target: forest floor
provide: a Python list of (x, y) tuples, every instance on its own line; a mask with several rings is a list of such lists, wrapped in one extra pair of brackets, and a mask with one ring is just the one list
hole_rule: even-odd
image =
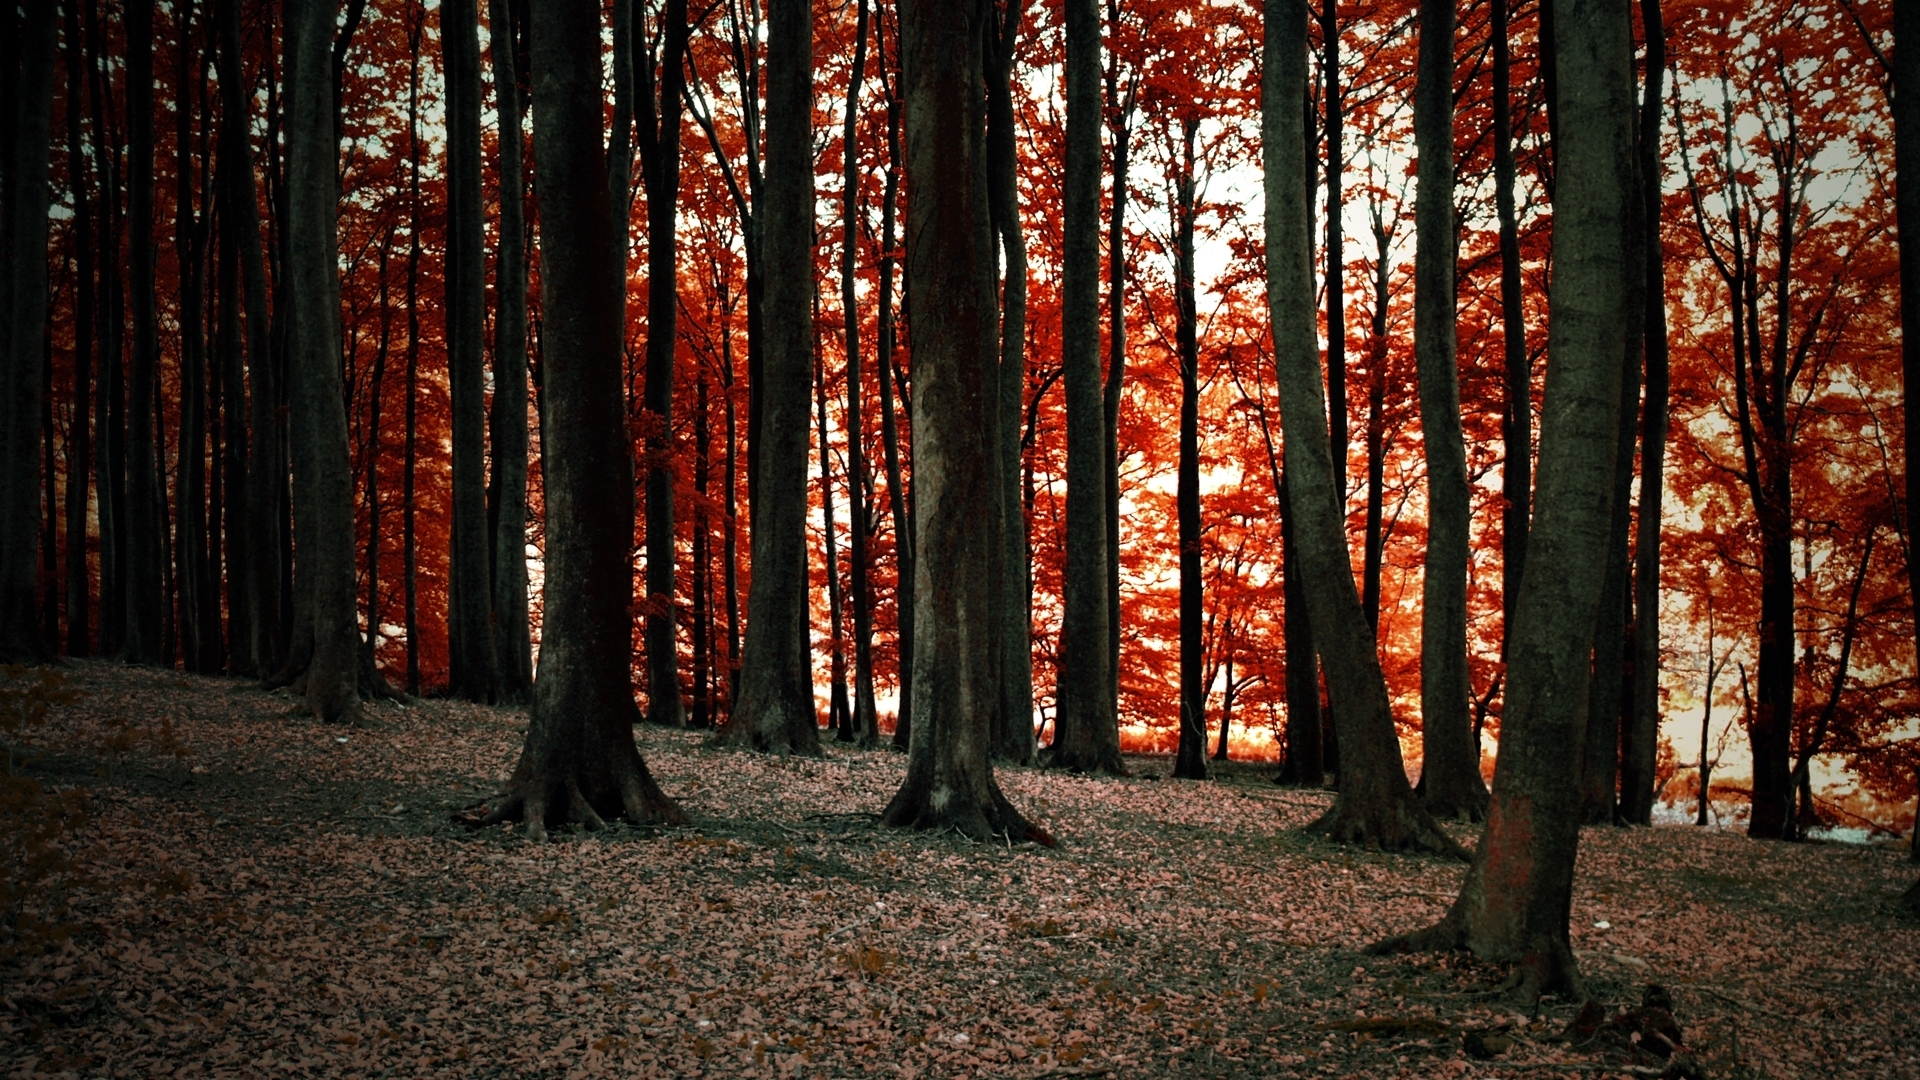
[[(1054, 849), (882, 830), (873, 819), (902, 778), (902, 755), (833, 746), (823, 760), (784, 760), (707, 748), (698, 733), (636, 729), (651, 769), (694, 818), (689, 827), (570, 833), (533, 847), (512, 827), (467, 833), (449, 815), (493, 792), (519, 751), (524, 713), (439, 701), (371, 707), (383, 731), (322, 725), (248, 683), (80, 661), (63, 669), (78, 697), (8, 739), (32, 744), (0, 802), (7, 877), (0, 937), (0, 1073), (102, 1076), (1228, 1076), (1583, 1077), (1655, 1074), (1564, 1035), (1581, 1001), (1515, 1005), (1500, 992), (1501, 972), (1457, 956), (1363, 957), (1364, 944), (1438, 919), (1459, 886), (1462, 863), (1330, 846), (1301, 832), (1332, 796), (1274, 787), (1269, 766), (1229, 766), (1215, 782), (1170, 781), (1165, 760), (1135, 758), (1133, 779), (1091, 779), (1018, 767), (997, 770), (1008, 796), (1061, 841)], [(1610, 1008), (1637, 1006), (1647, 982), (1665, 985), (1694, 1060), (1710, 1077), (1920, 1076), (1920, 927), (1895, 919), (1891, 903), (1919, 870), (1893, 845), (1760, 844), (1732, 834), (1677, 827), (1585, 832), (1572, 918), (1587, 994)]]

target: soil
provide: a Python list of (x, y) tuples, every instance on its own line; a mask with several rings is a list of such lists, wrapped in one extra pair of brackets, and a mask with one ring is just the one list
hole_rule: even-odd
[[(1172, 781), (1170, 759), (1130, 758), (1127, 780), (1004, 767), (995, 771), (1012, 804), (1059, 840), (1055, 848), (881, 829), (875, 818), (904, 777), (903, 755), (830, 743), (822, 759), (775, 758), (708, 747), (703, 733), (636, 727), (648, 766), (693, 819), (686, 827), (563, 831), (535, 846), (513, 825), (468, 832), (451, 817), (500, 789), (524, 736), (524, 712), (436, 700), (366, 705), (379, 731), (317, 723), (291, 695), (240, 682), (85, 660), (62, 669), (80, 700), (50, 708), (0, 806), (9, 860), (0, 948), (0, 1073), (102, 1076), (1203, 1076), (1570, 1076), (1639, 1075), (1920, 1077), (1920, 1024), (1906, 1007), (1920, 989), (1920, 925), (1898, 918), (1894, 904), (1919, 870), (1894, 845), (1774, 844), (1692, 827), (1585, 830), (1572, 933), (1586, 988), (1580, 999), (1509, 1000), (1501, 971), (1457, 955), (1363, 958), (1365, 944), (1439, 919), (1465, 871), (1457, 860), (1341, 847), (1304, 834), (1332, 794), (1275, 787), (1271, 764), (1216, 763), (1213, 781)], [(1568, 1030), (1589, 998), (1613, 1013), (1640, 1005), (1650, 983), (1665, 987), (1688, 1057), (1663, 1067)], [(1477, 829), (1447, 826), (1470, 846)]]

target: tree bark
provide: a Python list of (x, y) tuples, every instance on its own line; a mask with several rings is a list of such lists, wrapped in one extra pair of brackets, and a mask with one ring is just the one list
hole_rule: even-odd
[(95, 424), (97, 457), (96, 514), (99, 529), (98, 652), (105, 657), (119, 653), (124, 633), (126, 515), (127, 511), (125, 441), (124, 292), (121, 281), (121, 237), (124, 231), (118, 143), (111, 137), (106, 120), (107, 92), (102, 60), (102, 34), (98, 9), (92, 0), (84, 0), (87, 62), (90, 82), (91, 154), (101, 187), (102, 227), (99, 232), (100, 303), (98, 338), (101, 358)]
[[(1107, 372), (1103, 392), (1105, 459), (1108, 613), (1108, 693), (1117, 736), (1121, 631), (1119, 473), (1118, 423), (1126, 366), (1125, 290), (1127, 261), (1125, 218), (1128, 199), (1131, 135), (1139, 82), (1137, 74), (1129, 79), (1124, 96), (1119, 90), (1118, 57), (1107, 70), (1106, 86), (1112, 159), (1110, 210), (1107, 241), (1108, 268), (1106, 310), (1108, 335)], [(1110, 32), (1118, 33), (1120, 17), (1118, 0), (1108, 0), (1107, 13)]]
[(208, 384), (205, 329), (205, 217), (195, 213), (195, 149), (192, 137), (195, 72), (192, 43), (194, 11), (191, 2), (175, 6), (178, 35), (175, 99), (175, 241), (178, 295), (176, 322), (180, 338), (178, 361), (179, 428), (175, 459), (174, 509), (174, 558), (180, 650), (185, 670), (204, 673), (209, 670), (201, 599), (206, 553), (205, 517)]
[(409, 244), (406, 289), (408, 321), (403, 488), (403, 572), (407, 693), (419, 695), (421, 682), (418, 594), (418, 539), (416, 513), (420, 331), (418, 296), (419, 270), (422, 253), (421, 141), (419, 114), (421, 44), (424, 27), (424, 9), (410, 7), (407, 31), (409, 56), (408, 122), (409, 130)]
[(1340, 33), (1336, 0), (1322, 0), (1319, 21), (1323, 39), (1324, 119), (1327, 168), (1326, 172), (1325, 275), (1327, 335), (1326, 380), (1334, 475), (1344, 532), (1349, 434), (1344, 293), (1343, 175), (1344, 171), (1343, 138), (1344, 109), (1340, 65)]
[(765, 356), (760, 377), (763, 418), (751, 542), (752, 577), (740, 693), (728, 738), (736, 745), (774, 753), (820, 754), (808, 645), (808, 589), (805, 538), (807, 441), (812, 348), (812, 249), (813, 231), (811, 10), (806, 0), (769, 0), (766, 81), (766, 173), (760, 218), (763, 223)]
[[(898, 678), (898, 705), (892, 743), (896, 749), (908, 749), (911, 737), (914, 607), (914, 547), (913, 524), (905, 482), (899, 418), (895, 405), (894, 382), (897, 321), (894, 300), (897, 213), (903, 157), (900, 138), (901, 102), (882, 47), (879, 67), (886, 96), (887, 118), (887, 168), (883, 197), (879, 273), (876, 363), (880, 397), (883, 450), (895, 544), (896, 653)], [(883, 42), (884, 18), (876, 20), (876, 38)]]
[(1096, 0), (1066, 0), (1067, 146), (1063, 189), (1062, 346), (1067, 421), (1066, 551), (1054, 735), (1049, 764), (1074, 770), (1123, 775), (1113, 688), (1107, 524), (1103, 403), (1101, 399), (1099, 344), (1099, 217), (1101, 98), (1099, 19)]
[(498, 700), (515, 705), (528, 701), (533, 682), (527, 561), (527, 489), (529, 465), (528, 382), (528, 333), (523, 108), (519, 84), (518, 38), (509, 0), (490, 0), (490, 55), (498, 124), (496, 166), (499, 188), (500, 215), (495, 274), (496, 310), (494, 323), (493, 398), (490, 426), (492, 473), (489, 496), (492, 533), (492, 605)]
[(827, 420), (827, 395), (824, 361), (816, 347), (814, 358), (813, 384), (820, 468), (823, 552), (828, 599), (829, 697), (828, 728), (836, 731), (836, 741), (851, 742), (855, 740), (851, 706), (846, 690), (846, 670), (844, 625), (845, 607), (839, 557), (832, 482), (831, 453)]
[(1211, 681), (1205, 665), (1205, 618), (1202, 575), (1202, 542), (1198, 437), (1199, 380), (1198, 320), (1194, 278), (1195, 152), (1198, 119), (1190, 116), (1182, 121), (1181, 152), (1173, 196), (1176, 251), (1176, 345), (1182, 387), (1176, 491), (1181, 677), (1178, 751), (1173, 776), (1191, 779), (1208, 778), (1205, 750), (1207, 685)]
[[(1920, 385), (1920, 335), (1908, 330), (1920, 326), (1920, 242), (1908, 246), (1906, 239), (1920, 237), (1920, 183), (1910, 178), (1920, 177), (1920, 7), (1906, 3), (1893, 8), (1894, 48), (1892, 52), (1893, 116), (1896, 201), (1896, 230), (1899, 243), (1900, 314), (1902, 328), (1902, 405)], [(1913, 478), (1920, 477), (1920, 440), (1908, 438), (1904, 450), (1905, 475), (1910, 479), (1905, 505), (1907, 537), (1920, 536), (1920, 499), (1912, 489)], [(1920, 641), (1920, 564), (1908, 556), (1909, 596), (1915, 616), (1916, 639)], [(1903, 893), (1901, 908), (1911, 916), (1920, 916), (1920, 881)], [(1920, 827), (1909, 845), (1911, 858), (1920, 862)]]
[(1501, 272), (1500, 291), (1505, 392), (1502, 407), (1502, 482), (1501, 550), (1502, 568), (1502, 661), (1508, 655), (1515, 608), (1523, 575), (1531, 506), (1532, 442), (1532, 371), (1527, 349), (1522, 292), (1521, 265), (1514, 191), (1516, 181), (1512, 142), (1509, 24), (1509, 0), (1491, 0), (1491, 14), (1494, 172)]
[(491, 700), (496, 690), (494, 635), (491, 618), (490, 540), (487, 534), (485, 454), (486, 416), (484, 362), (485, 282), (480, 139), (481, 82), (476, 0), (445, 0), (439, 12), (445, 73), (447, 197), (445, 283), (445, 333), (451, 406), (452, 510), (447, 606), (450, 691), (455, 697), (482, 702)]
[(1332, 808), (1310, 828), (1338, 840), (1394, 848), (1414, 848), (1458, 854), (1461, 849), (1439, 829), (1406, 782), (1383, 675), (1348, 560), (1340, 491), (1329, 438), (1314, 330), (1306, 190), (1297, 180), (1304, 173), (1301, 90), (1305, 82), (1306, 12), (1299, 0), (1266, 0), (1266, 35), (1263, 64), (1262, 130), (1268, 289), (1288, 467), (1286, 484), (1308, 609), (1326, 673), (1329, 705), (1335, 714), (1341, 757), (1339, 794)]
[(1484, 961), (1519, 965), (1517, 988), (1522, 995), (1579, 992), (1579, 977), (1567, 934), (1580, 820), (1577, 755), (1567, 752), (1582, 739), (1593, 620), (1602, 580), (1627, 321), (1628, 215), (1632, 142), (1629, 16), (1625, 0), (1557, 0), (1561, 127), (1550, 319), (1550, 350), (1535, 518), (1510, 658), (1502, 740), (1489, 819), (1461, 892), (1446, 918), (1432, 928), (1375, 945), (1374, 950), (1468, 949)]
[(1365, 521), (1362, 582), (1362, 605), (1371, 628), (1378, 634), (1384, 535), (1385, 391), (1389, 343), (1388, 339), (1390, 252), (1392, 234), (1383, 221), (1379, 200), (1375, 199), (1369, 204), (1376, 247), (1374, 271), (1374, 307), (1369, 339), (1368, 403), (1367, 424), (1365, 433), (1367, 462)]
[(546, 581), (541, 660), (523, 749), (504, 797), (475, 823), (521, 819), (530, 840), (544, 840), (548, 828), (570, 821), (597, 828), (605, 817), (622, 814), (633, 824), (685, 822), (685, 814), (654, 782), (633, 741), (631, 726), (638, 717), (629, 678), (632, 633), (630, 548), (633, 532), (632, 463), (622, 382), (621, 314), (624, 279), (601, 146), (601, 80), (597, 5), (541, 5), (533, 8), (530, 29), (535, 180), (542, 260), (543, 452), (546, 505)]
[(1457, 358), (1453, 106), (1456, 18), (1451, 4), (1421, 4), (1418, 16), (1419, 49), (1414, 131), (1417, 151), (1415, 345), (1428, 489), (1428, 533), (1423, 576), (1421, 655), (1421, 700), (1424, 761), (1421, 785), (1425, 806), (1435, 817), (1481, 820), (1487, 804), (1468, 708), (1471, 694), (1467, 668), (1467, 582), (1471, 525)]
[(294, 43), (289, 53), (288, 179), (290, 220), (287, 253), (296, 329), (291, 367), (293, 439), (303, 450), (294, 455), (296, 511), (308, 527), (301, 537), (302, 582), (307, 586), (313, 646), (305, 674), (307, 707), (322, 721), (360, 718), (357, 696), (359, 649), (357, 626), (353, 510), (338, 332), (340, 286), (337, 274), (337, 160), (328, 59), (336, 12), (333, 0), (296, 0), (286, 28)]
[(128, 392), (128, 535), (127, 540), (124, 654), (129, 662), (152, 665), (161, 659), (164, 612), (161, 494), (155, 454), (154, 421), (159, 344), (155, 303), (153, 224), (154, 153), (153, 118), (153, 6), (133, 3), (126, 9), (128, 106), (129, 112), (129, 285), (133, 339)]
[(1308, 612), (1305, 591), (1305, 573), (1301, 567), (1285, 472), (1276, 475), (1276, 496), (1280, 506), (1282, 543), (1283, 639), (1287, 717), (1286, 732), (1286, 754), (1280, 781), (1316, 789), (1327, 781), (1321, 704), (1319, 660)]
[(81, 135), (84, 94), (83, 63), (78, 0), (67, 0), (64, 6), (65, 107), (69, 189), (73, 203), (75, 280), (71, 413), (66, 444), (65, 539), (66, 655), (79, 658), (91, 654), (91, 580), (87, 542), (89, 498), (94, 442), (90, 412), (97, 298), (92, 194)]
[(1619, 786), (1619, 816), (1624, 824), (1651, 825), (1659, 735), (1660, 614), (1659, 607), (1665, 453), (1669, 420), (1669, 359), (1661, 220), (1661, 123), (1666, 56), (1661, 0), (1641, 0), (1640, 7), (1646, 48), (1644, 85), (1638, 140), (1644, 285), (1642, 322), (1645, 383), (1642, 411), (1639, 505), (1636, 527), (1632, 680), (1628, 727), (1624, 733)]
[(849, 81), (843, 133), (842, 218), (840, 278), (847, 385), (846, 421), (848, 448), (849, 496), (852, 518), (851, 543), (851, 583), (855, 654), (853, 726), (861, 746), (876, 746), (879, 738), (875, 700), (872, 643), (872, 592), (869, 540), (873, 529), (866, 492), (870, 473), (865, 459), (863, 400), (863, 370), (856, 277), (859, 216), (858, 190), (860, 170), (856, 124), (865, 69), (870, 10), (867, 0), (858, 0), (854, 54)]
[(1009, 0), (1004, 8), (992, 8), (984, 34), (987, 93), (987, 154), (990, 224), (1005, 265), (1000, 299), (997, 378), (996, 448), (999, 456), (999, 510), (1004, 523), (1001, 586), (1003, 594), (1002, 695), (993, 735), (993, 753), (1002, 760), (1031, 765), (1037, 750), (1034, 732), (1031, 616), (1032, 576), (1027, 522), (1021, 492), (1021, 427), (1024, 416), (1027, 283), (1027, 256), (1018, 196), (1016, 134), (1012, 94), (1014, 48), (1021, 20), (1021, 0)]

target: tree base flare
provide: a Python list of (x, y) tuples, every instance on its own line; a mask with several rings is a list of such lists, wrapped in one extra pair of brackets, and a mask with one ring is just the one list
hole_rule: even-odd
[[(1576, 960), (1567, 939), (1541, 934), (1534, 936), (1513, 964), (1508, 977), (1497, 989), (1524, 1003), (1536, 1002), (1544, 995), (1553, 993), (1577, 999), (1583, 991)], [(1486, 949), (1476, 949), (1458, 907), (1433, 926), (1373, 943), (1362, 949), (1364, 955), (1380, 956), (1430, 952), (1466, 952), (1486, 961), (1499, 962), (1501, 957), (1485, 955)]]
[(1342, 794), (1324, 814), (1306, 827), (1306, 832), (1340, 843), (1348, 843), (1386, 851), (1421, 851), (1463, 860), (1471, 859), (1470, 852), (1438, 827), (1433, 817), (1412, 797), (1410, 789), (1406, 797), (1371, 801)]
[(927, 831), (953, 830), (976, 841), (990, 841), (1000, 837), (1008, 843), (1032, 841), (1050, 848), (1056, 846), (1056, 840), (1048, 831), (1025, 820), (990, 778), (987, 783), (987, 796), (983, 799), (970, 797), (962, 788), (936, 783), (926, 777), (909, 780), (893, 798), (879, 818), (882, 826)]
[(524, 752), (506, 791), (494, 799), (454, 814), (455, 823), (476, 829), (506, 822), (523, 821), (529, 841), (544, 842), (549, 830), (575, 823), (589, 830), (603, 829), (608, 818), (623, 818), (632, 825), (685, 825), (688, 816), (656, 783), (636, 750), (630, 747), (623, 753), (616, 752), (596, 760), (585, 755), (576, 764), (552, 759), (535, 764), (531, 750)]

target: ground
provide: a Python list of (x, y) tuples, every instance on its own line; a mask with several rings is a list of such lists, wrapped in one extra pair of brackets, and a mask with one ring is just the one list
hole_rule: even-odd
[[(690, 827), (561, 833), (534, 847), (513, 826), (466, 833), (449, 816), (496, 789), (517, 755), (525, 714), (441, 701), (368, 707), (385, 731), (320, 725), (283, 692), (98, 661), (64, 668), (79, 701), (50, 706), (1, 808), (8, 877), (0, 951), (0, 1073), (102, 1076), (1166, 1076), (1588, 1077), (1627, 1074), (1597, 1046), (1561, 1039), (1581, 1001), (1517, 1005), (1500, 992), (1500, 972), (1456, 956), (1361, 957), (1364, 944), (1439, 918), (1465, 870), (1457, 861), (1347, 849), (1302, 834), (1331, 796), (1274, 787), (1269, 766), (1229, 766), (1215, 782), (1171, 781), (1168, 760), (1132, 758), (1132, 779), (1097, 779), (1002, 767), (998, 775), (1012, 802), (1061, 840), (1055, 849), (881, 830), (872, 821), (903, 776), (903, 756), (831, 745), (824, 760), (781, 759), (707, 748), (698, 734), (636, 728), (650, 767), (695, 819)], [(1920, 926), (1895, 919), (1891, 905), (1917, 871), (1893, 845), (1769, 844), (1687, 827), (1584, 832), (1572, 930), (1590, 995), (1611, 1007), (1638, 1004), (1646, 982), (1668, 986), (1685, 1041), (1711, 1077), (1920, 1076)]]

